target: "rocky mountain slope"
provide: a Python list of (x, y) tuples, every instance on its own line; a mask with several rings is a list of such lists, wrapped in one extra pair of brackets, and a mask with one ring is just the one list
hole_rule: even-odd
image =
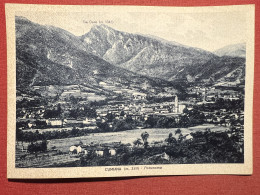
[(83, 42), (87, 44), (86, 50), (91, 53), (117, 66), (146, 76), (155, 77), (170, 81), (180, 80), (193, 82), (194, 81), (198, 81), (210, 79), (217, 80), (238, 68), (244, 67), (245, 60), (229, 57), (220, 57), (214, 54), (204, 50), (190, 47), (151, 36), (147, 36), (136, 34), (132, 34), (115, 30), (105, 25), (96, 25), (86, 34), (80, 37)]
[(241, 57), (219, 56), (204, 50), (190, 47), (151, 36), (147, 36), (117, 31), (105, 25), (96, 25), (86, 34), (78, 37), (62, 29), (51, 26), (45, 26), (34, 23), (23, 17), (16, 17), (16, 45), (17, 71), (17, 86), (26, 87), (34, 85), (87, 83), (91, 85), (95, 85), (101, 81), (112, 81), (127, 84), (136, 84), (141, 85), (145, 83), (151, 86), (169, 85), (169, 80), (173, 85), (176, 81), (187, 82), (217, 82), (223, 78), (231, 80), (240, 80), (244, 78), (245, 58)]
[(22, 17), (16, 17), (16, 47), (17, 71), (17, 88), (21, 87), (25, 88), (33, 85), (68, 84), (86, 83), (91, 85), (95, 85), (104, 80), (117, 82), (126, 84), (133, 83), (139, 84), (146, 83), (153, 85), (159, 85), (166, 82), (159, 79), (151, 79), (113, 65), (101, 58), (88, 52), (88, 47), (87, 43), (83, 42), (77, 37), (67, 31), (51, 26), (45, 26), (34, 23)]

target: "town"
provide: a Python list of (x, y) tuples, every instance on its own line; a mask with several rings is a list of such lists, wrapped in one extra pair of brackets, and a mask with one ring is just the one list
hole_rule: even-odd
[[(47, 147), (49, 152), (57, 152), (57, 146), (48, 143), (55, 139), (60, 139), (86, 136), (93, 135), (97, 133), (118, 132), (138, 129), (143, 130), (154, 128), (188, 128), (194, 126), (209, 124), (224, 129), (229, 137), (236, 136), (238, 146), (237, 151), (242, 152), (243, 148), (244, 112), (243, 107), (244, 92), (241, 86), (236, 86), (200, 85), (187, 87), (185, 99), (182, 94), (179, 99), (176, 89), (167, 86), (160, 88), (153, 87), (145, 84), (139, 86), (135, 85), (129, 86), (113, 82), (108, 82), (100, 81), (96, 86), (78, 85), (57, 86), (53, 85), (49, 86), (34, 86), (30, 93), (17, 92), (17, 153), (20, 157), (20, 160), (24, 160), (26, 153), (34, 153), (41, 150), (37, 143), (41, 140), (46, 140)], [(105, 142), (98, 141), (94, 142), (84, 143), (80, 140), (71, 144), (59, 152), (64, 155), (72, 157), (77, 159), (79, 155), (87, 156), (95, 154), (97, 157), (112, 156), (120, 155), (119, 151), (126, 147), (132, 151), (131, 147), (145, 147), (145, 141), (137, 137), (132, 143), (121, 143), (122, 139)], [(157, 141), (149, 142), (149, 147), (161, 148), (167, 146), (167, 142)], [(187, 141), (193, 138), (192, 132), (181, 135)], [(160, 156), (165, 160), (169, 159), (169, 155), (164, 152), (155, 155)], [(175, 139), (180, 141), (180, 136)], [(216, 130), (216, 132), (221, 132), (221, 130)]]

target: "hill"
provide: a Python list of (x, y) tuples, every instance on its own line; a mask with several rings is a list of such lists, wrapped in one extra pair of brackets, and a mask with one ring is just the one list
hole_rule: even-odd
[(226, 56), (237, 57), (241, 57), (245, 58), (246, 56), (246, 44), (244, 43), (240, 43), (238, 44), (234, 44), (226, 46), (215, 51), (214, 53), (219, 56)]

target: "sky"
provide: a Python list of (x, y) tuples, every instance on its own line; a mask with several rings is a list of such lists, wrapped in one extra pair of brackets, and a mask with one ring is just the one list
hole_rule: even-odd
[(153, 35), (170, 41), (174, 41), (187, 46), (195, 47), (210, 51), (214, 51), (227, 45), (241, 43), (246, 41), (246, 18), (244, 12), (234, 12), (188, 13), (160, 13), (138, 12), (121, 12), (120, 14), (106, 13), (74, 12), (17, 12), (16, 16), (23, 16), (32, 21), (44, 25), (50, 25), (58, 27), (68, 31), (77, 36), (83, 35), (89, 31), (93, 25), (105, 24), (117, 30), (118, 30), (130, 33), (136, 33), (146, 35)]

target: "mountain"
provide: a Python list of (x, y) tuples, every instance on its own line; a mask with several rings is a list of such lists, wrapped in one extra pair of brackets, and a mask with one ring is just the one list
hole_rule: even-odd
[(157, 37), (140, 35), (117, 31), (105, 25), (95, 25), (88, 33), (78, 37), (62, 29), (51, 26), (41, 25), (34, 23), (23, 17), (16, 17), (15, 21), (16, 37), (16, 61), (17, 87), (28, 88), (34, 85), (49, 85), (53, 84), (60, 85), (85, 83), (89, 85), (97, 85), (101, 81), (109, 81), (123, 84), (129, 86), (130, 84), (152, 86), (167, 86), (182, 82), (218, 82), (224, 79), (234, 81), (244, 79), (245, 58), (225, 56), (220, 57), (207, 51), (182, 45), (174, 42), (167, 41)]
[(163, 79), (169, 81), (174, 81), (179, 80), (192, 82), (210, 79), (217, 80), (240, 67), (244, 67), (244, 59), (237, 59), (230, 57), (220, 57), (210, 52), (200, 49), (186, 46), (173, 42), (167, 41), (157, 37), (140, 35), (141, 34), (134, 34), (118, 31), (106, 25), (95, 25), (89, 32), (79, 38), (87, 45), (86, 50), (91, 53), (105, 60), (114, 65), (146, 76)]
[(162, 80), (149, 78), (113, 65), (101, 58), (88, 52), (88, 44), (82, 41), (76, 36), (62, 29), (51, 26), (40, 25), (32, 22), (23, 17), (15, 17), (16, 43), (16, 60), (17, 88), (28, 88), (34, 85), (61, 85), (86, 83), (90, 85), (97, 85), (101, 81), (110, 81), (127, 84), (131, 83), (140, 85), (144, 83), (148, 83), (148, 85), (159, 85), (166, 82)]
[(215, 51), (214, 52), (216, 55), (221, 56), (226, 56), (237, 57), (241, 57), (245, 58), (246, 56), (246, 44), (244, 43), (240, 43), (238, 44), (234, 44), (226, 46)]

